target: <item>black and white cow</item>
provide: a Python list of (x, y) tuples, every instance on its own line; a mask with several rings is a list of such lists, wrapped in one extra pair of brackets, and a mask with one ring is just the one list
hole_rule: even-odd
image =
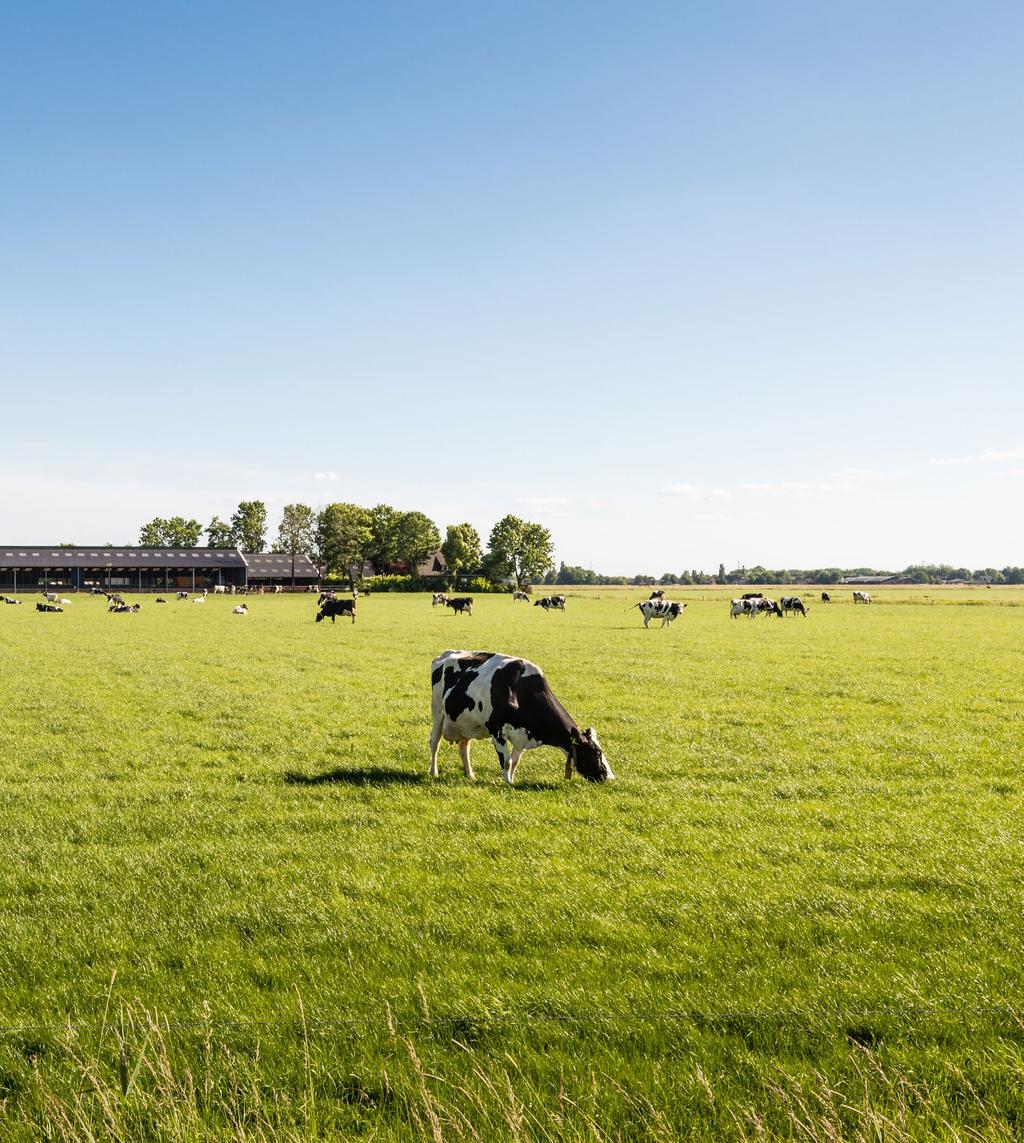
[(650, 599), (634, 605), (641, 611), (645, 628), (649, 628), (650, 618), (661, 618), (663, 627), (671, 623), (682, 614), (687, 604), (680, 602), (674, 602), (661, 599)]
[(108, 613), (129, 613), (134, 614), (140, 612), (142, 604), (134, 604), (130, 605), (123, 603), (111, 605), (108, 609)]
[(512, 594), (513, 601), (524, 601), (529, 602), (529, 595), (525, 591), (515, 590)]
[(338, 616), (350, 615), (353, 623), (356, 619), (356, 600), (349, 600), (329, 599), (324, 601), (315, 619), (317, 623), (329, 617), (333, 625)]
[(873, 601), (869, 592), (856, 590), (853, 593), (853, 603), (855, 604), (860, 603), (869, 604)]
[(731, 618), (735, 618), (741, 615), (745, 615), (750, 618), (756, 617), (759, 612), (758, 599), (751, 599), (739, 598), (730, 600), (730, 614)]
[(455, 614), (465, 613), (471, 616), (473, 607), (473, 601), (472, 597), (463, 597), (449, 598), (445, 597), (444, 605), (452, 609)]
[(189, 594), (186, 590), (177, 592), (175, 597), (177, 601), (184, 601), (189, 599)]
[(664, 599), (665, 593), (664, 589), (659, 589), (651, 592), (648, 600), (659, 600)]
[(167, 600), (161, 597), (155, 598), (155, 604), (166, 604)]
[(534, 602), (534, 606), (539, 606), (546, 610), (558, 609), (563, 612), (565, 611), (566, 597), (561, 595), (555, 596), (545, 597)]
[(3, 596), (3, 600), (6, 605), (22, 605), (22, 600), (10, 597)]
[(773, 613), (783, 619), (783, 611), (776, 601), (766, 597), (751, 601), (755, 602), (759, 611), (769, 613)]
[(763, 598), (763, 593), (759, 592), (750, 592), (742, 595), (741, 598), (744, 600), (759, 600)]
[(54, 604), (37, 602), (36, 605), (36, 610), (40, 612), (57, 613), (63, 613), (63, 608)]
[(808, 610), (800, 597), (781, 597), (779, 602), (784, 615), (793, 614), (798, 613), (806, 617)]
[(829, 592), (821, 592), (821, 603), (831, 603), (831, 598)]
[(337, 598), (335, 591), (325, 591), (320, 593), (318, 600), (318, 606), (323, 606), (326, 602), (333, 601)]
[(432, 607), (435, 607), (439, 605), (446, 605), (449, 597), (446, 592), (432, 593)]
[(615, 779), (592, 727), (582, 732), (551, 691), (541, 669), (532, 662), (498, 653), (448, 650), (432, 661), (432, 716), (430, 776), (437, 776), (437, 753), (441, 739), (458, 744), (466, 778), (474, 778), (470, 757), (470, 742), (490, 737), (496, 750), (505, 782), (511, 786), (519, 759), (525, 750), (547, 745), (565, 752), (565, 779), (571, 778), (573, 769), (592, 782)]

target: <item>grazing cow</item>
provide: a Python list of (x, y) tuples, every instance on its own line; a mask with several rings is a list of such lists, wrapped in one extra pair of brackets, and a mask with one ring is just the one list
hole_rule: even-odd
[(156, 604), (166, 604), (167, 600), (161, 597), (157, 597), (155, 601)]
[(175, 599), (179, 601), (183, 601), (188, 599), (189, 595), (187, 591), (180, 591), (176, 593)]
[(233, 614), (238, 615), (248, 615), (248, 610), (247, 605), (244, 603), (233, 608)]
[(455, 614), (465, 613), (471, 616), (473, 607), (473, 599), (470, 597), (457, 597), (455, 598), (446, 598), (444, 602), (445, 606), (451, 608)]
[(432, 661), (432, 716), (430, 776), (437, 776), (437, 753), (441, 739), (458, 744), (466, 778), (474, 778), (470, 757), (471, 741), (490, 737), (495, 747), (505, 782), (511, 786), (522, 751), (548, 745), (565, 752), (565, 779), (571, 778), (573, 769), (590, 781), (600, 782), (615, 779), (592, 727), (582, 732), (552, 692), (540, 668), (532, 662), (497, 653), (448, 650)]
[(44, 603), (36, 602), (36, 610), (40, 612), (55, 613), (63, 613), (63, 608), (52, 603)]
[(664, 589), (659, 589), (651, 592), (648, 600), (659, 600), (664, 599), (665, 593)]
[(686, 606), (686, 603), (668, 601), (663, 599), (650, 599), (634, 605), (641, 611), (645, 628), (649, 628), (649, 622), (651, 618), (661, 618), (663, 627), (671, 623), (682, 614)]
[(827, 592), (821, 592), (821, 603), (830, 603), (831, 601), (830, 594)]
[(447, 593), (441, 592), (441, 593), (432, 593), (432, 607), (435, 607), (439, 605), (446, 605), (449, 598)]
[(870, 593), (863, 591), (855, 590), (853, 593), (853, 600), (854, 604), (862, 603), (866, 604), (870, 604), (872, 600)]
[(350, 615), (353, 623), (356, 619), (356, 600), (348, 600), (330, 599), (324, 601), (315, 619), (317, 623), (329, 617), (333, 625), (337, 616)]
[(534, 606), (539, 606), (546, 610), (557, 609), (563, 612), (565, 611), (566, 597), (561, 595), (542, 598), (534, 602)]
[(774, 600), (767, 598), (761, 598), (753, 601), (756, 605), (758, 610), (769, 613), (773, 613), (783, 619), (783, 612), (778, 603)]
[(529, 596), (525, 591), (517, 590), (512, 593), (512, 601), (524, 601), (529, 602)]
[(799, 613), (805, 617), (809, 611), (800, 597), (781, 597), (779, 603), (784, 614), (794, 614)]
[(741, 598), (744, 600), (759, 600), (763, 598), (763, 593), (757, 592), (750, 592), (742, 595)]
[(215, 585), (213, 589), (213, 594), (227, 594), (227, 585)]
[(754, 599), (741, 599), (733, 599), (729, 602), (731, 607), (730, 614), (731, 618), (735, 618), (741, 615), (745, 615), (749, 618), (755, 618), (759, 612), (758, 601)]

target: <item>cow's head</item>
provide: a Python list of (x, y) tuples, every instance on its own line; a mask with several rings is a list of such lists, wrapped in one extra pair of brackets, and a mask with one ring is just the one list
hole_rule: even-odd
[(593, 728), (588, 728), (581, 733), (575, 725), (571, 731), (571, 757), (576, 770), (581, 776), (590, 781), (599, 782), (614, 780), (615, 776), (604, 755)]
[(315, 618), (315, 622), (320, 623), (325, 617), (325, 610), (321, 609), (318, 613)]

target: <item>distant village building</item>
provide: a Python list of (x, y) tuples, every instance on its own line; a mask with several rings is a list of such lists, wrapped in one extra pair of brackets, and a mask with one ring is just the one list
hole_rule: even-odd
[[(147, 548), (91, 545), (70, 547), (49, 547), (42, 545), (0, 545), (0, 592), (38, 591), (55, 587), (65, 591), (114, 590), (136, 592), (186, 590), (199, 590), (220, 585), (240, 587), (291, 586), (293, 579), (293, 557), (289, 554), (265, 553), (243, 553), (239, 548)], [(308, 587), (319, 582), (319, 571), (305, 555), (294, 556), (294, 585)]]

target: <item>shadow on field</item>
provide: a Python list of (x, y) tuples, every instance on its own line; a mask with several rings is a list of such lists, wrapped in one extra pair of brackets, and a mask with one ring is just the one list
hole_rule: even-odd
[(392, 785), (415, 785), (423, 782), (423, 775), (375, 767), (360, 769), (337, 768), (318, 774), (311, 775), (293, 771), (287, 771), (283, 779), (287, 784), (313, 786), (337, 784), (362, 786), (367, 785), (383, 786)]

